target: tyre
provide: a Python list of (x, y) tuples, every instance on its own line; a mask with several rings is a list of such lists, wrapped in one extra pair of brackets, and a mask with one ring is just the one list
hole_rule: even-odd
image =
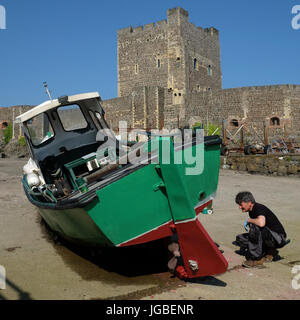
[(248, 146), (245, 146), (244, 151), (245, 155), (253, 155), (257, 154), (257, 152), (256, 148), (250, 145), (246, 145)]
[(223, 145), (221, 147), (221, 155), (223, 156), (227, 156), (229, 153), (229, 151), (227, 147)]
[(246, 155), (250, 155), (251, 153), (251, 146), (250, 145), (246, 145), (244, 149), (245, 156)]
[(268, 145), (264, 146), (264, 154), (272, 154), (273, 152), (271, 145)]

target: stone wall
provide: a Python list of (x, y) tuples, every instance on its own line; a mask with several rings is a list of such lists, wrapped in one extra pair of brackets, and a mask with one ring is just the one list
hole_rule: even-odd
[[(17, 138), (22, 135), (22, 132), (21, 125), (17, 124), (14, 123), (15, 118), (25, 112), (33, 108), (33, 106), (28, 106), (24, 105), (25, 106), (0, 107), (0, 122), (5, 122), (13, 124), (14, 129), (13, 131), (15, 135), (16, 139)], [(2, 137), (2, 132), (1, 135)]]
[[(193, 117), (197, 117), (198, 122), (208, 123), (213, 123), (221, 127), (223, 120), (227, 120), (228, 128), (234, 132), (238, 129), (230, 124), (232, 120), (237, 120), (239, 125), (245, 123), (245, 143), (261, 142), (259, 138), (263, 139), (264, 124), (265, 122), (271, 140), (279, 136), (300, 137), (300, 85), (277, 85), (274, 86), (247, 87), (221, 90), (208, 93), (192, 93), (186, 99), (186, 107), (185, 118), (187, 123)], [(276, 118), (279, 120), (279, 124), (275, 126), (271, 120)]]
[(152, 129), (160, 128), (164, 127), (164, 117), (165, 95), (165, 90), (159, 87), (135, 87), (130, 95), (114, 99), (103, 101), (102, 105), (105, 111), (105, 116), (107, 121), (111, 128), (116, 129), (119, 127), (119, 121), (126, 121), (129, 128)]
[(255, 155), (251, 156), (239, 155), (233, 155), (226, 157), (221, 157), (221, 168), (228, 169), (236, 171), (277, 176), (284, 176), (291, 175), (300, 177), (300, 154), (290, 154), (288, 155)]
[(105, 112), (105, 118), (108, 123), (113, 130), (116, 130), (119, 126), (119, 121), (127, 121), (130, 127), (132, 124), (132, 97), (133, 96), (129, 95), (127, 96), (113, 99), (102, 101), (101, 104)]

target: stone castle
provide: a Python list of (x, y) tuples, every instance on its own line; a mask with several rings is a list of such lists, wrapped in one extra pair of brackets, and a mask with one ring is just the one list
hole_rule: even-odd
[[(196, 26), (190, 22), (188, 12), (179, 7), (167, 10), (167, 20), (157, 22), (134, 28), (130, 27), (118, 31), (118, 98), (103, 101), (107, 121), (113, 129), (117, 129), (120, 120), (127, 121), (129, 128), (158, 129), (169, 129), (190, 126), (196, 123), (210, 123), (220, 126), (225, 119), (229, 128), (236, 128), (243, 123), (247, 126), (252, 125), (257, 133), (261, 133), (265, 123), (270, 131), (270, 137), (274, 133), (291, 135), (300, 137), (300, 85), (283, 85), (222, 89), (222, 75), (220, 53), (219, 31), (212, 27), (206, 29)], [(11, 118), (7, 115), (2, 114), (4, 108), (0, 110), (0, 118), (6, 121)]]

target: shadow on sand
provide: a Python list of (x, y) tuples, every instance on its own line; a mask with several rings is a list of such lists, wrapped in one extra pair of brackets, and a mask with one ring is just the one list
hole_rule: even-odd
[[(9, 287), (13, 290), (18, 294), (18, 299), (16, 300), (33, 300), (28, 292), (23, 291), (22, 289), (10, 280), (7, 277), (6, 280), (6, 286)], [(0, 300), (7, 300), (5, 296), (0, 293)]]
[(128, 277), (135, 277), (159, 273), (167, 272), (168, 254), (167, 249), (162, 240), (155, 241), (145, 244), (131, 247), (117, 248), (88, 248), (70, 242), (63, 239), (59, 239), (60, 243), (65, 247), (77, 255), (87, 260), (101, 268), (109, 272), (114, 272), (120, 275)]
[(187, 282), (192, 283), (206, 285), (212, 286), (225, 287), (227, 286), (227, 283), (212, 276), (206, 276), (208, 277), (204, 277), (192, 279), (187, 280)]
[[(59, 237), (50, 230), (49, 227), (42, 222), (44, 231), (46, 231), (48, 240), (55, 243), (56, 250), (62, 257), (67, 265), (87, 280), (92, 280), (93, 276), (85, 274), (86, 270), (78, 265), (71, 256), (66, 254), (65, 248), (74, 254), (92, 263), (101, 269), (111, 273), (115, 273), (121, 276), (129, 278), (144, 276), (148, 276), (165, 273), (163, 281), (174, 278), (167, 268), (168, 262), (171, 257), (167, 247), (168, 243), (168, 239), (163, 239), (140, 245), (120, 248), (95, 248), (85, 247)], [(211, 276), (189, 279), (186, 282), (215, 286), (226, 287), (226, 283)], [(125, 280), (117, 277), (119, 281)], [(104, 280), (108, 281), (107, 276)]]

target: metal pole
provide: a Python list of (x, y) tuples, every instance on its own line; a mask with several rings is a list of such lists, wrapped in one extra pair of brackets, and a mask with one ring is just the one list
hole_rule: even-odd
[(227, 145), (227, 139), (226, 126), (227, 124), (225, 119), (224, 121), (223, 119), (222, 124), (223, 137), (224, 143), (222, 144)]
[(43, 82), (43, 84), (47, 94), (48, 95), (50, 100), (53, 101), (52, 97), (48, 88), (47, 82)]
[[(23, 136), (22, 135), (22, 128), (20, 123), (19, 125), (19, 137)], [(19, 115), (23, 114), (22, 113), (21, 109), (19, 109)]]
[(264, 140), (265, 145), (268, 145), (269, 143), (268, 132), (267, 121), (264, 121), (264, 138), (265, 142)]
[(206, 134), (208, 137), (208, 106), (207, 109), (207, 127), (206, 132), (207, 130)]
[(243, 150), (245, 146), (244, 145), (244, 128), (243, 126), (240, 132), (241, 132), (240, 138), (241, 140), (240, 139), (241, 145), (241, 149)]
[(16, 138), (15, 137), (15, 135), (14, 124), (15, 124), (14, 119), (14, 115), (15, 111), (13, 107), (13, 111), (12, 124), (12, 139)]

